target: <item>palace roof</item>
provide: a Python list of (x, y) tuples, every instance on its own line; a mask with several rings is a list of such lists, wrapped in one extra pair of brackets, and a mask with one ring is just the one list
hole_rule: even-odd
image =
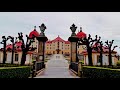
[(57, 41), (61, 42), (65, 42), (65, 40), (63, 40), (60, 36), (59, 38), (59, 34), (58, 37), (51, 41), (54, 42), (59, 42)]
[[(108, 47), (103, 46), (102, 49), (103, 49), (103, 53), (109, 53), (109, 51)], [(99, 53), (100, 51), (100, 50), (99, 48), (97, 52), (94, 48), (92, 51), (92, 53)], [(88, 54), (87, 51), (88, 50), (85, 50), (81, 53), (84, 54)], [(96, 44), (96, 42), (93, 46), (93, 47), (100, 46), (100, 44)], [(118, 53), (115, 51), (111, 52), (114, 53)]]

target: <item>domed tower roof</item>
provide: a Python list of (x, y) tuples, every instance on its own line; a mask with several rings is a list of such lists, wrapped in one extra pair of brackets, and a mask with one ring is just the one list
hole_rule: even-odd
[(83, 32), (82, 31), (82, 27), (80, 27), (80, 30), (77, 34), (78, 39), (79, 38), (84, 38), (88, 36)]
[(37, 32), (36, 27), (35, 25), (34, 28), (34, 29), (31, 33), (30, 31), (29, 38), (33, 38), (33, 36), (38, 37), (40, 34)]

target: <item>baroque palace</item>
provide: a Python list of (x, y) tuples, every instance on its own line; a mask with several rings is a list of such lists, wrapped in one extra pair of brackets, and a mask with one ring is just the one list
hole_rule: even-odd
[[(45, 55), (60, 54), (62, 54), (69, 57), (67, 58), (70, 59), (71, 45), (69, 41), (67, 40), (62, 39), (59, 35), (54, 39), (52, 40), (48, 40), (45, 44)], [(38, 31), (35, 29), (34, 30), (30, 32), (29, 36), (31, 39), (33, 35), (37, 37), (38, 36), (40, 35)], [(33, 54), (36, 54), (38, 52), (38, 42), (36, 38), (34, 43), (32, 43), (33, 48), (34, 47), (37, 47), (37, 48)], [(79, 38), (86, 37), (86, 35), (83, 31), (82, 33), (82, 27), (81, 29), (77, 34), (77, 35)], [(82, 53), (84, 50), (83, 46), (84, 47), (86, 46), (84, 45), (83, 45), (79, 47), (78, 48), (78, 52), (77, 50), (78, 55), (82, 54)]]
[[(71, 50), (71, 43), (68, 41), (63, 39), (58, 35), (55, 39), (51, 40), (48, 40), (45, 44), (45, 53), (46, 59), (48, 55), (49, 56), (53, 54), (63, 54), (66, 58), (66, 59), (70, 60)], [(37, 48), (35, 51), (30, 51), (28, 52), (26, 58), (26, 62), (24, 63), (28, 64), (32, 63), (33, 58), (35, 61), (35, 57), (38, 51), (38, 43), (37, 39), (35, 38), (35, 42), (33, 42), (31, 46)], [(14, 55), (14, 63), (20, 64), (21, 58), (22, 56), (21, 41), (17, 41), (15, 44), (16, 48)], [(87, 65), (88, 63), (88, 56), (87, 52), (85, 48), (87, 46), (83, 45), (80, 45), (77, 50), (77, 53), (80, 58), (80, 59), (84, 60), (84, 64)], [(93, 49), (92, 54), (93, 65), (96, 65), (100, 64), (99, 57), (99, 52), (98, 52), (94, 50)], [(104, 47), (103, 48), (103, 65), (108, 65), (108, 52), (109, 52), (108, 48)], [(9, 51), (9, 49), (12, 49), (12, 44), (8, 44), (6, 48), (7, 52), (7, 58), (6, 63), (10, 63), (11, 61), (12, 52)], [(36, 37), (40, 35), (40, 34), (36, 29), (35, 27), (34, 30), (32, 30), (29, 34), (29, 38), (32, 38), (34, 34), (35, 37)], [(83, 32), (81, 27), (79, 32), (78, 30), (77, 36), (78, 38), (82, 38), (87, 37), (86, 33)], [(0, 63), (2, 63), (3, 57), (3, 52), (1, 47), (0, 52)], [(115, 65), (118, 60), (116, 57), (112, 57), (112, 64)], [(112, 55), (116, 55), (117, 53), (118, 52), (114, 51), (113, 50)]]

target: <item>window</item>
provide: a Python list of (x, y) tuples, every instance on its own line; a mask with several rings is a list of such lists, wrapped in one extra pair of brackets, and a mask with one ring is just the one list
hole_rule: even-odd
[(97, 63), (100, 63), (100, 57), (101, 56), (97, 55)]
[(15, 61), (18, 61), (18, 54), (15, 54)]

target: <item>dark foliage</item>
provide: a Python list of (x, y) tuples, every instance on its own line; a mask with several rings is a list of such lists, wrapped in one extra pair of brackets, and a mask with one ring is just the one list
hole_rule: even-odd
[(83, 73), (84, 77), (89, 78), (120, 78), (120, 70), (118, 69), (105, 68), (99, 67), (85, 66), (83, 66)]
[(0, 78), (28, 78), (30, 75), (31, 68), (28, 66), (22, 66), (18, 67), (10, 67), (0, 68)]

